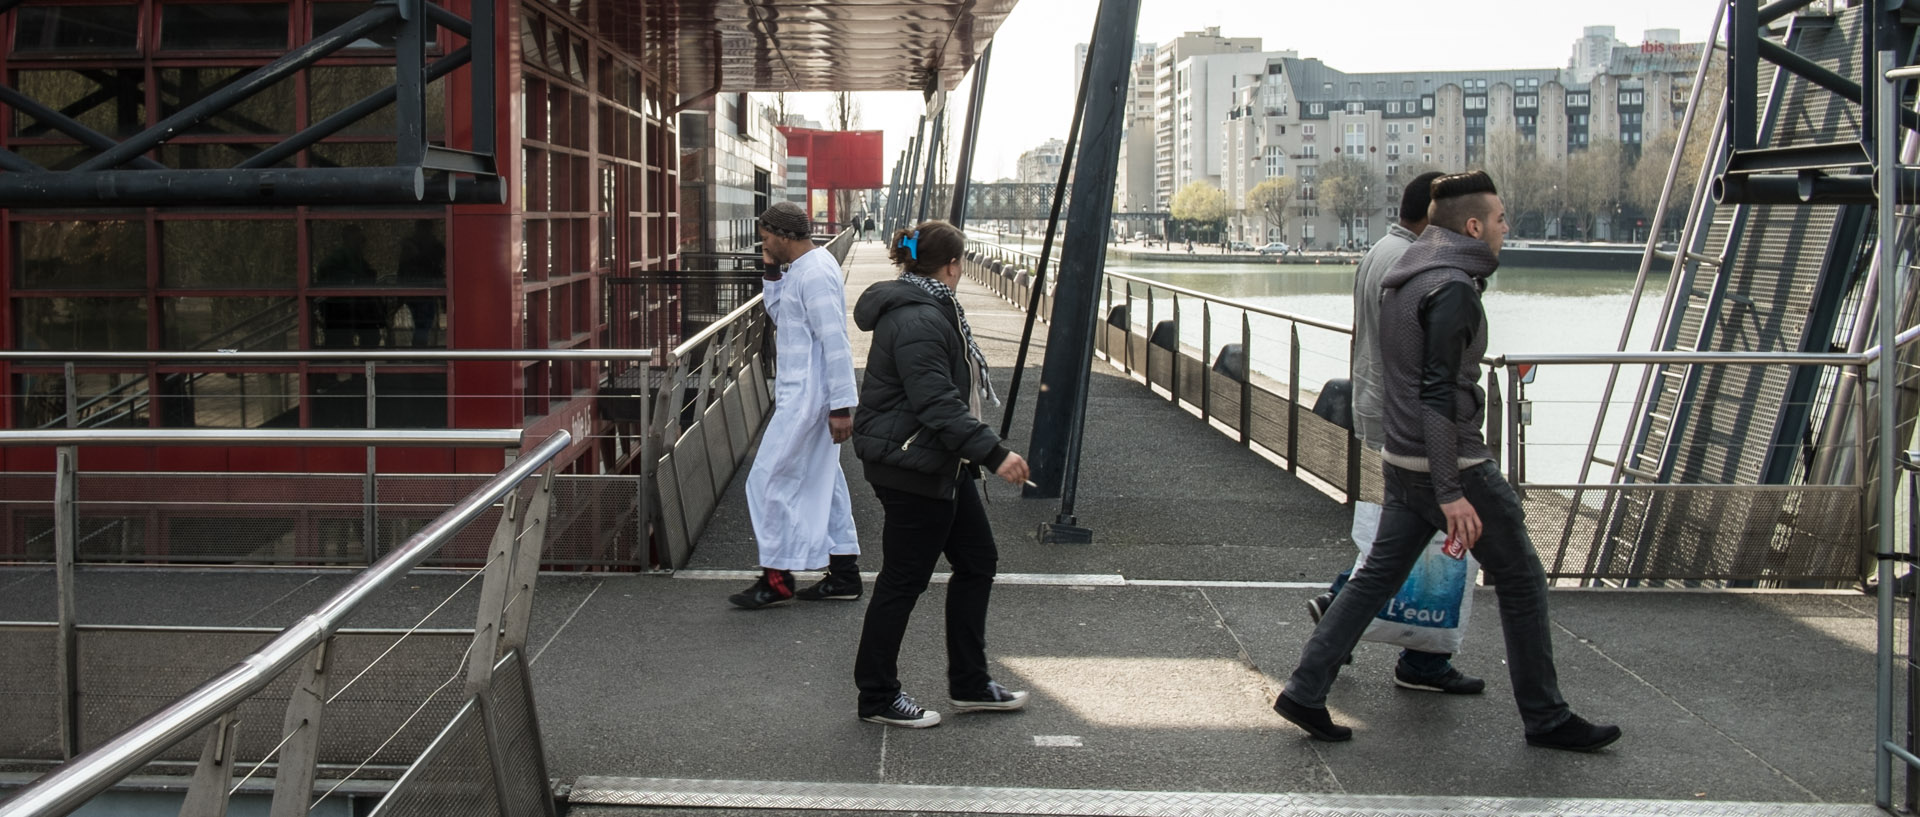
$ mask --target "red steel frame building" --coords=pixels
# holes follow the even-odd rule
[[[648,5],[605,0],[504,0],[496,6],[498,168],[507,185],[506,203],[377,207],[103,208],[0,211],[0,345],[12,349],[128,351],[223,348],[243,320],[256,322],[245,349],[283,349],[428,346],[461,349],[609,348],[630,335],[608,324],[607,278],[677,268],[679,147],[672,109],[671,37],[649,37]],[[276,3],[78,0],[26,5],[4,16],[0,71],[7,83],[113,136],[139,131],[227,80],[274,59],[365,4],[294,0]],[[380,367],[381,424],[468,428],[528,427],[536,439],[550,429],[591,427],[598,363],[463,362]],[[351,390],[359,366],[90,366],[77,380],[83,399],[137,379],[165,385],[169,376],[223,378],[238,395],[180,401],[160,389],[116,426],[363,426],[365,392]],[[168,167],[229,167],[252,149],[270,144],[393,80],[393,52],[373,38],[341,52],[156,150]],[[82,470],[359,472],[366,464],[360,449],[83,448]],[[64,387],[59,365],[0,364],[0,428],[30,428],[46,421],[53,392]],[[0,107],[0,145],[57,171],[89,150],[12,107]],[[302,166],[391,164],[394,139],[375,120],[318,144],[292,160]],[[434,142],[464,148],[471,79],[464,68],[430,85],[428,128]],[[382,450],[381,472],[488,472],[502,465],[498,450]],[[0,469],[50,471],[50,450],[0,448]],[[576,471],[591,473],[608,466],[594,442],[584,439],[566,454]],[[387,314],[330,332],[323,324],[354,304],[379,305]],[[445,280],[407,274],[430,250],[439,250]],[[429,43],[429,55],[443,54],[465,41],[443,27]],[[335,256],[350,232],[364,263],[338,264]],[[433,316],[403,328],[400,314]],[[447,9],[466,15],[466,0],[448,0]]]

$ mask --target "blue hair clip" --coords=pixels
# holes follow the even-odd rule
[[[909,250],[910,256],[913,260],[917,260],[917,242],[919,235],[919,231],[915,230],[910,237],[904,237],[900,240],[899,245]]]

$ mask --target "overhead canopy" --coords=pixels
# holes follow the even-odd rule
[[[1015,4],[1015,0],[685,0],[663,6],[678,45],[679,89],[683,95],[716,87],[721,91],[860,91],[953,89],[964,77]]]

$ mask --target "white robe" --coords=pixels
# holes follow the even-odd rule
[[[786,570],[810,570],[827,566],[830,554],[857,554],[859,550],[846,481],[841,468],[839,448],[831,439],[827,416],[832,408],[855,406],[857,399],[841,270],[829,252],[816,248],[794,261],[781,280],[764,283],[765,306],[774,324],[777,355],[773,413],[764,432],[747,483],[748,503],[762,567]]]

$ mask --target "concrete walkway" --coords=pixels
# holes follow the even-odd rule
[[[1002,802],[1005,788],[1040,789],[1038,813],[1111,813],[1118,792],[1289,793],[1301,812],[1354,807],[1365,813],[1757,813],[1759,801],[1793,805],[1778,813],[1862,813],[1872,798],[1872,603],[1852,593],[1794,594],[1556,591],[1552,600],[1564,691],[1582,714],[1623,725],[1627,736],[1610,751],[1590,757],[1526,748],[1505,676],[1491,591],[1478,591],[1479,621],[1457,663],[1488,680],[1487,695],[1460,699],[1394,689],[1389,681],[1395,650],[1367,643],[1334,689],[1336,716],[1357,728],[1352,743],[1315,744],[1268,709],[1310,628],[1302,603],[1352,558],[1346,509],[1101,363],[1093,378],[1078,519],[1096,532],[1093,546],[1039,546],[1032,533],[1057,507],[997,486],[989,506],[1003,552],[988,639],[997,679],[1035,694],[1021,714],[953,716],[932,731],[889,729],[857,721],[850,668],[864,603],[819,602],[752,612],[729,609],[724,596],[746,585],[756,558],[738,479],[685,571],[675,577],[580,577],[547,583],[594,587],[534,668],[554,775],[648,778],[625,785],[655,796],[619,802],[870,808],[907,808],[887,784],[955,787],[957,802]],[[934,586],[914,617],[901,670],[910,695],[945,709],[940,585]],[[966,283],[961,297],[1004,396],[1023,315]],[[845,460],[869,572],[877,569],[880,511],[848,450]],[[878,244],[861,244],[850,257],[849,302],[869,284],[893,275]],[[1042,344],[1036,343],[1011,445],[1023,449]],[[575,806],[582,815],[680,813],[664,806]],[[684,780],[759,782],[720,797]],[[866,334],[855,332],[856,362],[864,361]],[[618,792],[620,781],[586,780]]]

